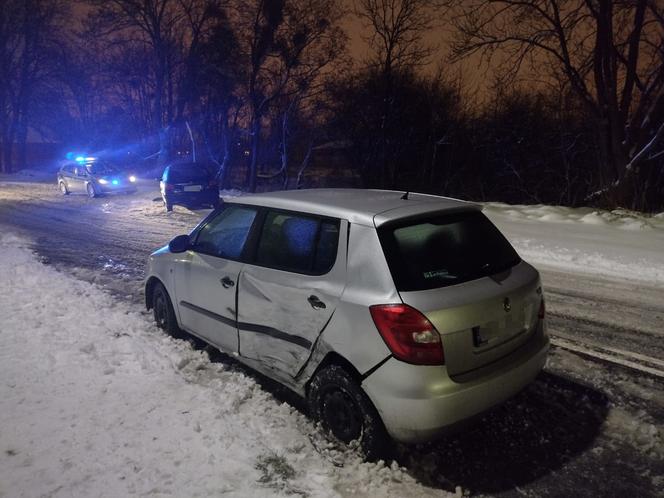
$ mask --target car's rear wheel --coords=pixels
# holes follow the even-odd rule
[[[358,440],[365,455],[368,459],[373,460],[385,457],[390,448],[391,441],[375,408],[367,396],[352,376],[343,367],[336,365],[329,365],[318,372],[310,384],[308,394],[308,402],[311,415],[322,423],[323,428],[328,431],[338,439],[345,443]]]
[[[177,323],[177,321],[171,300],[164,286],[160,283],[156,283],[153,288],[152,293],[152,303],[154,319],[158,327],[162,329],[172,336],[177,337],[181,335],[181,331]]]
[[[93,198],[97,197],[97,195],[98,195],[94,186],[92,183],[88,183],[86,187],[86,189],[88,197]]]
[[[63,195],[67,195],[70,193],[64,181],[60,181],[59,184],[59,188],[61,192]]]
[[[167,212],[169,212],[173,211],[173,204],[167,201],[165,201],[165,205]]]

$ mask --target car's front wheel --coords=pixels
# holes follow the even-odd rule
[[[316,374],[309,387],[308,396],[308,402],[311,415],[316,419],[321,421],[323,428],[331,433],[345,444],[358,439],[365,456],[370,460],[375,460],[384,457],[390,448],[391,441],[375,408],[367,396],[352,376],[343,367],[336,365],[330,365],[325,367]]]
[[[158,327],[162,329],[172,336],[177,337],[182,333],[177,323],[177,321],[171,300],[164,286],[160,283],[156,283],[153,288],[152,293],[152,303],[154,319]]]
[[[59,184],[59,188],[61,192],[63,195],[67,195],[70,193],[64,181],[60,181]]]
[[[88,183],[86,187],[86,189],[88,197],[93,198],[97,197],[97,195],[98,195],[94,186],[92,183]]]

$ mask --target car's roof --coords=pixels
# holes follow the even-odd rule
[[[416,193],[409,193],[407,199],[403,199],[404,191],[354,189],[302,189],[245,195],[228,201],[277,208],[346,219],[351,222],[371,226],[377,226],[392,220],[437,211],[480,210],[479,205],[455,199],[432,195]]]

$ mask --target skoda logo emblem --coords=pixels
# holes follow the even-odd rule
[[[510,312],[511,310],[511,304],[510,299],[506,297],[503,302],[503,305],[505,312]]]

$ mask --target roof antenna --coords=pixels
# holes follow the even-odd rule
[[[406,191],[401,197],[402,200],[408,200],[409,198],[409,191]]]

